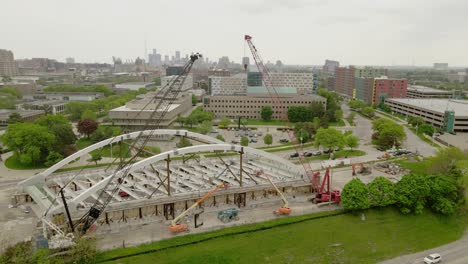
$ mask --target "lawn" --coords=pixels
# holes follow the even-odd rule
[[[75,144],[78,149],[79,150],[83,149],[93,144],[93,143],[90,139],[86,138],[82,138],[78,139],[75,143]]]
[[[346,126],[345,122],[341,119],[335,122],[329,122],[329,124],[327,124],[331,127],[341,127]]]
[[[12,155],[12,156],[6,159],[5,162],[5,166],[10,169],[19,170],[24,170],[39,169],[46,168],[48,167],[42,164],[34,165],[25,165],[21,163],[16,155]]]
[[[115,158],[119,157],[120,147],[121,145],[122,156],[131,157],[132,155],[129,151],[128,153],[129,147],[129,146],[125,144],[119,145],[121,144],[113,144],[112,147],[112,157]],[[103,157],[111,157],[111,148],[109,145],[102,148],[102,150],[100,149],[95,150],[91,152],[91,154],[98,153],[100,152]]]
[[[294,221],[294,217],[279,219],[264,223],[234,227],[208,233],[178,237],[133,248],[119,249],[101,253],[97,260],[103,262],[112,258],[141,253],[153,250],[155,252],[109,261],[105,263],[130,263],[134,264],[143,263],[372,263],[404,254],[415,252],[442,245],[460,238],[464,230],[464,223],[455,217],[445,217],[433,214],[427,211],[420,215],[402,215],[394,207],[378,210],[368,210],[365,214],[365,220],[361,219],[361,214],[344,214],[325,218],[313,219],[285,225],[286,221]],[[263,229],[263,225],[268,225],[273,228]],[[195,243],[201,239],[206,240],[202,243]],[[311,217],[306,215],[297,218]],[[251,231],[246,233],[244,229]]]
[[[423,174],[427,173],[430,162],[428,159],[426,159],[422,161],[416,161],[400,160],[395,162],[397,163],[404,168],[409,169],[412,173],[419,174]]]

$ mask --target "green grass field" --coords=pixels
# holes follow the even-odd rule
[[[24,170],[39,169],[46,168],[48,167],[42,164],[34,165],[25,165],[21,163],[16,155],[13,155],[5,160],[5,166],[10,169],[19,170]]]
[[[198,243],[187,245],[182,244],[197,241],[198,237],[207,239],[210,235],[222,232],[227,233],[231,230],[260,226],[260,224],[241,226],[208,233],[180,237],[144,245],[140,247],[114,250],[101,253],[98,257],[98,261],[108,263],[130,263],[134,264],[143,263],[372,263],[404,254],[415,252],[442,245],[460,238],[464,231],[465,223],[455,216],[445,217],[426,212],[421,215],[401,215],[394,207],[378,210],[368,210],[365,214],[365,220],[361,220],[361,214],[347,214],[274,227],[269,229],[239,234],[234,233]],[[157,249],[160,251],[104,262],[111,258],[144,252]],[[272,225],[287,221],[293,217],[266,222]]]

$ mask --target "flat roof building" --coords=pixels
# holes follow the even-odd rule
[[[385,100],[385,103],[390,107],[393,112],[408,116],[417,116],[423,118],[426,122],[447,132],[468,132],[468,100],[440,99],[407,99],[393,98]]]
[[[232,118],[261,119],[261,110],[263,106],[272,106],[274,112],[272,118],[275,119],[284,119],[284,114],[290,106],[308,106],[314,102],[318,102],[326,106],[326,99],[317,95],[304,95],[298,94],[296,88],[286,87],[279,87],[275,89],[282,104],[282,106],[275,106],[276,101],[271,99],[267,90],[265,87],[249,87],[249,93],[245,96],[208,96],[204,97],[204,110],[214,113],[217,118],[225,117]]]
[[[0,126],[7,126],[9,117],[12,113],[16,113],[20,114],[24,121],[29,122],[31,122],[44,115],[44,111],[34,110],[18,110],[4,109],[0,109]]]
[[[407,92],[407,97],[410,98],[418,98],[422,99],[427,98],[451,98],[453,94],[453,92],[452,91],[444,90],[437,89],[429,87],[416,85],[412,85],[408,87]]]
[[[13,52],[8,50],[0,49],[0,77],[7,76],[9,77],[18,75],[18,68],[16,62],[15,63]]]

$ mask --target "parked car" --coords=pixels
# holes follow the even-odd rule
[[[323,154],[328,154],[332,151],[331,150],[327,148],[328,149],[324,149],[323,152]]]
[[[231,143],[236,144],[238,144],[240,142],[236,140],[232,140]]]
[[[235,134],[235,137],[239,137],[240,135],[237,131]]]
[[[430,255],[424,258],[424,263],[429,264],[437,263],[441,262],[442,259],[440,254],[436,253],[432,254],[430,254]]]
[[[379,146],[378,145],[377,150],[382,151],[386,151],[387,149],[387,148],[383,146]]]
[[[313,156],[313,153],[311,152],[304,152],[303,156],[304,154],[304,157],[309,157]]]
[[[258,136],[262,136],[264,134],[260,131],[258,131],[257,134]]]
[[[294,158],[299,157],[299,153],[296,152],[292,154],[291,153],[290,158]]]
[[[322,154],[323,153],[319,150],[315,151],[312,152],[312,153],[314,156],[318,156]]]
[[[257,139],[255,138],[251,138],[250,141],[250,143],[257,143]]]
[[[434,133],[434,136],[437,137],[441,136],[441,133]]]
[[[282,143],[287,143],[290,141],[287,139],[280,139],[279,141]]]

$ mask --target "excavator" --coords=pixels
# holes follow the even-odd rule
[[[352,167],[352,176],[357,176],[357,173],[364,175],[368,175],[372,173],[372,172],[371,168],[366,166],[362,163],[357,163],[359,164],[353,164]],[[356,167],[360,167],[361,168],[357,171],[356,172]]]
[[[264,173],[264,171],[263,170],[259,170],[254,173],[254,175],[257,177],[261,177],[259,176],[264,175],[271,184],[275,189],[280,196],[283,202],[283,206],[274,211],[274,214],[279,215],[290,215],[293,209],[289,208],[289,204],[282,192],[279,189],[273,182],[269,176],[268,174]]]
[[[223,182],[223,183],[219,184],[212,190],[206,194],[198,200],[191,206],[175,218],[172,220],[171,224],[168,228],[168,230],[172,233],[178,233],[188,231],[188,224],[178,222],[181,220],[181,219],[205,200],[216,192],[220,189],[223,188],[227,189],[228,188],[228,184]]]

